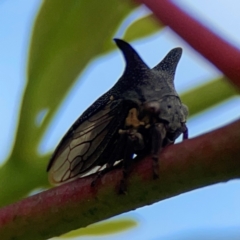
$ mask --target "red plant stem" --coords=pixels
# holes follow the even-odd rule
[[[240,120],[225,127],[203,135],[166,148],[161,155],[160,160],[160,178],[157,180],[152,180],[152,162],[150,158],[146,158],[134,164],[133,171],[129,179],[127,195],[118,195],[115,190],[122,176],[121,170],[117,169],[113,170],[101,178],[98,185],[94,188],[90,187],[93,176],[91,176],[71,182],[30,197],[11,205],[5,207],[0,210],[0,232],[1,240],[6,239],[46,239],[69,231],[80,227],[84,227],[90,224],[139,207],[194,189],[216,183],[230,180],[236,178],[240,178]]]
[[[197,51],[201,54],[208,60],[214,64],[219,70],[229,78],[234,85],[240,88],[240,51],[226,41],[215,34],[203,25],[194,19],[168,0],[137,0],[137,1],[146,5],[155,15],[161,22],[171,28],[189,44]]]

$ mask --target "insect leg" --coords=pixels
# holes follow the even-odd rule
[[[125,139],[126,145],[124,152],[123,165],[123,176],[120,183],[119,192],[121,194],[126,194],[127,187],[127,179],[130,173],[132,164],[134,159],[133,158],[134,153],[138,150],[140,150],[144,148],[144,144],[143,137],[138,131],[137,133],[137,129],[131,129],[129,130],[122,130],[121,129],[120,134],[122,134]]]
[[[152,135],[151,153],[152,155],[153,173],[153,178],[156,179],[159,177],[159,165],[158,161],[159,155],[162,149],[163,140],[165,139],[166,135],[166,130],[164,124],[160,123],[155,123],[152,127],[151,135]]]
[[[188,139],[188,129],[186,125],[184,123],[184,127],[185,129],[183,131],[183,140]]]

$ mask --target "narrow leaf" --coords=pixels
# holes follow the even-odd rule
[[[127,29],[124,35],[124,39],[128,41],[130,41],[134,40],[138,38],[142,38],[155,33],[163,28],[163,25],[161,24],[155,19],[153,14],[150,14],[139,19],[132,23]]]
[[[189,110],[189,112],[191,116],[220,103],[226,100],[231,97],[235,96],[239,94],[237,90],[230,84],[226,78],[227,77],[221,77],[221,78],[211,81],[203,85],[191,90],[188,92],[181,94],[181,98],[182,102],[188,106]]]

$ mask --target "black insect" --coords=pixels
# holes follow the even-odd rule
[[[62,139],[49,162],[47,169],[49,172],[49,179],[52,184],[61,184],[90,174],[94,172],[101,172],[102,169],[108,170],[112,168],[117,162],[121,161],[123,168],[123,179],[120,186],[120,191],[124,191],[125,187],[125,179],[128,174],[128,169],[132,162],[134,154],[141,155],[151,154],[153,161],[153,177],[158,178],[158,158],[161,151],[164,147],[175,142],[179,135],[183,133],[183,139],[188,139],[188,132],[185,124],[188,113],[187,107],[183,105],[174,87],[174,77],[177,65],[182,53],[182,49],[178,48],[172,49],[161,62],[152,69],[145,64],[137,53],[129,44],[124,41],[119,39],[114,39],[117,45],[123,53],[126,63],[126,67],[122,76],[114,86],[97,100],[79,117]]]

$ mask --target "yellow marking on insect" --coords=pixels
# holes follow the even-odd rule
[[[125,121],[125,125],[127,126],[131,126],[135,128],[137,128],[142,125],[145,125],[145,123],[139,120],[137,115],[138,115],[137,109],[135,108],[131,108],[133,109],[130,109],[127,117]]]

